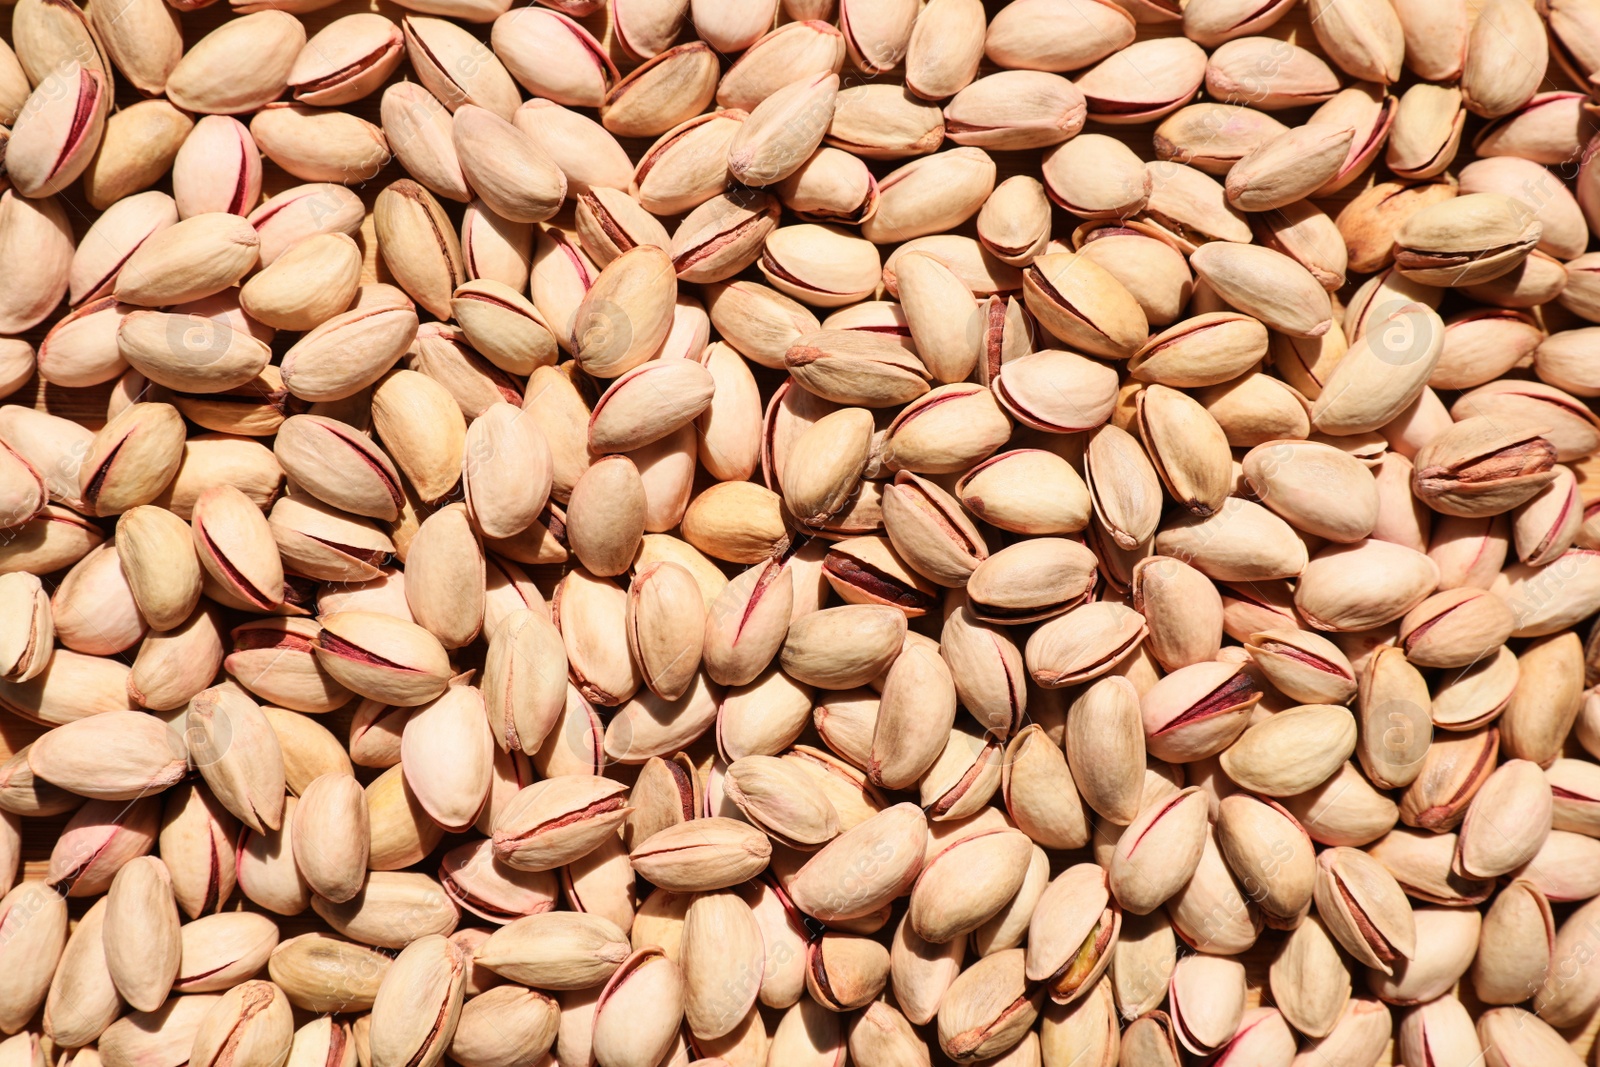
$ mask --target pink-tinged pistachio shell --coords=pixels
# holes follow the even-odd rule
[[[109,712],[57,727],[34,742],[29,751],[29,764],[36,775],[82,796],[105,800],[130,800],[150,792],[158,792],[176,783],[187,770],[186,754],[182,739],[158,717],[138,712]]]
[[[265,10],[231,20],[193,44],[169,76],[165,92],[174,103],[189,111],[212,114],[240,114],[253,111],[276,98],[287,88],[289,73],[307,37],[303,26],[297,18],[283,11]]]
[[[384,83],[403,57],[404,39],[399,27],[386,17],[372,13],[360,13],[335,20],[310,38],[289,71],[288,85],[297,101],[320,106],[335,106],[361,99]]]
[[[58,69],[41,80],[15,120],[7,150],[7,174],[17,191],[29,197],[41,197],[60,192],[72,184],[89,164],[100,141],[106,110],[104,99],[110,85],[104,72],[75,64]]]
[[[73,253],[71,230],[60,202],[54,198],[29,199],[9,189],[0,195],[0,284],[0,329],[9,334],[21,334],[42,322],[59,303],[68,290]]]

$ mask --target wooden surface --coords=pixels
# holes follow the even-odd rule
[[[3,402],[31,405],[97,427],[102,421],[111,386],[67,391],[34,381]],[[24,837],[25,876],[30,879],[43,878],[49,852],[67,816],[26,821]],[[359,11],[378,11],[398,21],[406,12],[402,6],[376,0],[340,0],[335,5],[301,16],[309,36],[335,19]],[[1267,981],[1267,967],[1279,938],[1270,932],[1244,957],[1250,979],[1252,1004],[1258,1001]],[[1304,7],[1299,6],[1265,34],[1320,52]],[[225,1],[182,16],[186,44],[190,44],[231,16]],[[36,738],[42,727],[0,713],[0,758]],[[377,251],[370,211],[357,238],[364,254],[364,280],[389,280]],[[1136,127],[1105,127],[1097,130],[1120,138],[1144,158],[1153,158],[1150,139],[1153,123]],[[1016,173],[1038,173],[1038,152],[994,153],[1002,178]],[[1595,1036],[1600,1017],[1566,1033],[1586,1062],[1594,1063]],[[604,12],[580,20],[605,44],[624,73],[631,65],[612,42]],[[97,214],[76,190],[66,199],[76,233],[81,235]],[[369,208],[378,191],[405,173],[393,163],[376,177],[356,188]],[[267,160],[264,185],[267,196],[301,182]],[[379,92],[345,108],[378,123]],[[1562,71],[1552,61],[1544,90],[1574,88]],[[312,916],[280,920],[288,936],[319,925]],[[348,719],[338,713],[321,718],[341,739]],[[139,97],[119,78],[117,102],[122,107]],[[1305,120],[1311,108],[1274,114],[1290,125]],[[0,7],[0,32],[9,40],[11,7]],[[1075,221],[1058,211],[1056,233],[1069,234]],[[1359,182],[1325,207],[1332,211],[1366,184]],[[635,159],[649,145],[648,141],[623,142]],[[1481,120],[1471,117],[1461,144],[1467,145]],[[1479,1010],[1471,996],[1470,983],[1465,983],[1460,994],[1471,1010]],[[1142,26],[1140,38],[1170,33],[1160,27]],[[459,224],[462,205],[445,202],[445,207]],[[552,222],[570,228],[570,208]],[[274,347],[280,353],[293,338],[281,335]],[[880,178],[896,164],[873,164]],[[469,27],[487,40],[488,24]],[[1004,5],[998,0],[985,0],[991,12]],[[396,79],[407,77],[409,66],[403,63]],[[80,914],[86,902],[74,902],[73,915]],[[846,85],[862,79],[846,71]],[[1357,993],[1364,992],[1362,976],[1356,975]],[[45,331],[41,327],[28,337],[35,342]],[[1477,8],[1483,0],[1469,0],[1470,7]],[[1393,1058],[1386,1053],[1383,1063],[1388,1067]]]

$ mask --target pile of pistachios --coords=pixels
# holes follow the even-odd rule
[[[277,0],[16,0],[0,50],[0,734],[0,1067],[1379,1067],[1582,1067],[1600,998],[1600,606],[1600,161],[1600,0],[515,0],[400,0],[401,10]]]

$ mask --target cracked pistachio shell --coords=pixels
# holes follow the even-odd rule
[[[804,223],[791,226],[779,226],[768,235],[758,265],[769,283],[781,292],[814,307],[840,307],[870,296],[880,282],[881,260],[876,246],[839,228]]]
[[[442,935],[429,934],[405,947],[386,971],[371,1008],[370,1055],[373,1067],[434,1067],[444,1058],[462,1010],[464,980],[469,962],[463,953]]]
[[[1054,689],[1088,680],[1111,670],[1137,650],[1147,635],[1147,624],[1140,613],[1122,604],[1110,602],[1092,602],[1078,605],[1048,621],[1030,636],[1025,647],[1025,657],[1030,675],[1037,684],[1048,689]]]
[[[205,316],[139,310],[125,315],[117,328],[116,343],[119,355],[152,383],[188,393],[204,394],[228,393],[259,378],[271,357],[270,347],[244,331]]]
[[[959,938],[938,946],[921,939],[907,916],[896,927],[890,950],[890,979],[895,996],[895,1002],[910,1020],[932,1020],[936,1014],[939,1002],[958,973],[965,954],[965,941]],[[1037,884],[1037,890],[1028,894],[1029,910],[1049,878],[1047,865],[1041,876],[1032,878]],[[1027,932],[1025,926],[1018,934],[1018,939]]]
[[[121,199],[154,185],[170,168],[186,137],[195,124],[189,116],[163,98],[139,101],[107,117],[101,140],[101,149],[91,161],[82,178],[85,199],[98,210],[105,210]]]
[[[1257,632],[1246,640],[1245,647],[1270,683],[1289,698],[1310,703],[1345,704],[1355,696],[1357,688],[1355,671],[1346,655],[1336,644],[1320,635],[1304,630],[1277,629]]]
[[[993,735],[981,734],[959,723],[950,733],[948,741],[935,763],[919,783],[920,799],[934,824],[960,824],[970,816],[983,812],[1001,783],[1003,747]],[[941,827],[936,826],[929,833],[936,833]]]
[[[897,341],[871,331],[825,328],[797,338],[784,355],[784,364],[796,381],[812,394],[835,403],[874,408],[900,405],[928,393],[928,374],[922,363]]]
[[[795,848],[809,851],[821,847],[838,834],[839,826],[837,811],[822,790],[794,765],[772,756],[748,756],[729,764],[723,786],[725,794],[751,822],[777,840]]]
[[[75,305],[108,295],[129,255],[153,235],[175,223],[179,216],[172,197],[157,191],[149,191],[123,198],[104,211],[94,222],[73,255],[70,277],[69,302]]]
[[[919,253],[903,257],[896,266],[904,314],[919,355],[934,377],[942,382],[960,381],[969,375],[976,363],[978,351],[972,331],[976,308],[967,286],[943,263],[931,255]],[[974,313],[962,315],[963,309]]]
[[[1020,949],[1008,949],[982,958],[959,975],[948,990],[938,1012],[937,1029],[940,1047],[954,1062],[964,1064],[995,1057],[1009,1050],[1025,1037],[1037,1019],[1042,991],[1030,991],[1025,976],[1024,952]]]
[[[401,22],[408,56],[421,84],[452,112],[469,103],[485,107],[509,121],[519,102],[516,85],[498,56],[464,28],[443,19],[406,15]]]
[[[1126,430],[1113,423],[1096,428],[1089,439],[1084,458],[1084,474],[1096,517],[1119,548],[1130,550],[1148,541],[1155,531],[1164,499],[1157,473],[1140,441]]]
[[[322,628],[312,644],[325,671],[356,693],[391,704],[413,706],[427,702],[443,692],[452,673],[444,650],[438,639],[416,623],[393,616],[363,611],[343,611],[321,617]]]
[[[1007,735],[1019,728],[1023,720],[1027,699],[1022,653],[1004,630],[978,620],[967,607],[962,607],[947,618],[941,637],[940,653],[946,660],[960,700],[980,723],[999,736]]]
[[[1136,400],[1137,426],[1151,458],[1170,495],[1191,513],[1202,517],[1214,514],[1226,498],[1231,467],[1231,456],[1225,435],[1203,406],[1183,392],[1157,383],[1141,389]]]
[[[1387,149],[1386,164],[1395,174],[1406,179],[1432,178],[1445,171],[1455,159],[1465,118],[1460,89],[1419,82],[1400,97]]]
[[[1183,253],[1191,254],[1205,242],[1245,242],[1250,239],[1250,223],[1227,199],[1222,184],[1194,167],[1171,162],[1145,163],[1150,172],[1150,201],[1143,219],[1130,219],[1130,229],[1170,242]]]
[[[1430,285],[1465,286],[1489,281],[1512,270],[1524,261],[1542,237],[1542,226],[1528,205],[1501,193],[1469,193],[1422,208],[1406,219],[1395,235],[1397,267],[1407,278]]]
[[[715,383],[711,374],[698,362],[688,359],[651,360],[616,377],[596,402],[589,419],[589,445],[593,453],[630,452],[664,437],[698,417],[711,404]]]
[[[695,40],[666,50],[646,60],[610,89],[600,103],[600,123],[619,137],[655,137],[700,114],[716,93],[720,65],[715,51],[704,41]]]
[[[100,142],[107,108],[105,102],[111,84],[107,73],[70,62],[54,70],[40,80],[15,118],[7,151],[7,174],[18,193],[31,197],[44,197],[66,190],[85,171]]]
[[[455,488],[463,469],[466,431],[463,415],[447,387],[435,378],[414,370],[397,369],[388,372],[377,382],[371,397],[371,416],[374,429],[413,488],[424,502],[437,503]],[[429,433],[412,433],[407,426],[428,425]]]
[[[1071,1003],[1096,984],[1112,958],[1112,950],[1122,927],[1122,909],[1112,900],[1105,873],[1093,864],[1074,864],[1052,880],[1034,906],[1027,947],[1027,975],[1031,981],[1044,981],[1052,1000],[1059,1005]]]
[[[1098,121],[1109,124],[1134,124],[1162,117],[1189,102],[1200,88],[1205,77],[1206,57],[1205,51],[1189,39],[1174,36],[1135,42],[1077,77],[1077,84],[1088,103],[1088,114]],[[1149,75],[1138,74],[1142,70],[1151,71]]]
[[[626,959],[600,992],[595,1007],[593,1045],[596,1061],[609,1067],[645,1067],[668,1055],[682,1020],[684,1005],[683,979],[679,964],[658,946],[643,947]]]
[[[15,682],[26,682],[36,677],[47,668],[54,645],[54,631],[51,601],[37,576],[23,571],[0,575],[0,604],[4,605],[3,619],[0,623],[0,676]]]
[[[1094,555],[1080,543],[1064,538],[1036,538],[1019,542],[988,557],[973,572],[968,583],[968,602],[976,618],[1008,625],[1042,620],[1058,615],[1088,598],[1098,569]]]
[[[1416,951],[1416,929],[1411,907],[1397,881],[1375,860],[1354,848],[1336,847],[1319,854],[1314,895],[1320,917],[1343,947],[1360,962],[1391,976],[1402,961],[1414,958]]]
[[[739,884],[764,870],[771,856],[772,843],[763,831],[745,822],[725,817],[712,817],[668,826],[636,845],[630,853],[630,861],[638,874],[653,884],[674,892],[706,892]]]
[[[353,102],[368,95],[385,82],[403,57],[404,38],[399,28],[389,18],[369,13],[361,13],[334,20],[310,38],[290,69],[287,83],[296,99],[308,104],[332,106]]]
[[[726,585],[707,607],[703,656],[706,672],[719,684],[734,686],[754,682],[784,643],[794,606],[794,581],[792,571],[775,558],[754,564]]]
[[[1236,960],[1197,953],[1179,960],[1169,981],[1169,1006],[1178,1040],[1185,1049],[1197,1055],[1207,1055],[1227,1044],[1238,1031],[1245,1010],[1244,997],[1245,991],[1243,965]]]
[[[1267,354],[1268,332],[1260,322],[1246,315],[1228,312],[1210,312],[1186,319],[1153,337],[1129,360],[1129,371],[1137,379],[1178,388],[1190,388],[1220,384],[1234,379],[1258,363]]]
[[[163,631],[175,628],[189,618],[198,602],[201,589],[200,563],[194,549],[191,532],[182,521],[170,512],[152,505],[142,505],[124,512],[117,526],[116,539],[118,558],[131,593],[142,615],[154,630]]]
[[[1051,335],[1089,354],[1122,360],[1131,356],[1147,341],[1148,325],[1143,310],[1120,281],[1098,264],[1067,251],[1038,257],[1023,273],[1023,291],[1028,308]]]
[[[69,819],[52,853],[46,884],[25,882],[12,892],[31,885],[65,887],[67,896],[89,896],[105,892],[118,869],[132,858],[149,853],[154,846],[160,817],[159,803],[151,796],[133,802],[89,800]],[[40,995],[45,991],[41,982]]]
[[[1474,588],[1464,587],[1436,593],[1409,611],[1400,623],[1399,641],[1408,659],[1420,666],[1466,667],[1491,654],[1508,639],[1515,623],[1509,607],[1500,596]]]
[[[751,482],[719,482],[692,498],[680,524],[685,540],[709,557],[745,564],[754,564],[782,554],[791,539],[782,514],[782,499],[777,493]]]
[[[231,597],[258,611],[271,611],[283,602],[284,576],[281,558],[266,518],[258,507],[240,490],[230,485],[217,485],[202,492],[190,513],[194,551],[211,580]]]
[[[1207,174],[1225,176],[1232,165],[1261,145],[1286,131],[1288,127],[1264,112],[1238,104],[1197,103],[1181,108],[1166,119],[1155,130],[1154,141],[1157,158],[1170,163],[1185,164]],[[1220,194],[1216,199],[1226,204]]]
[[[623,823],[630,809],[626,805],[625,787],[621,783],[586,775],[559,775],[523,788],[496,818],[493,835],[496,857],[516,870],[537,871],[557,868],[594,850]]]
[[[1428,907],[1415,909],[1414,916],[1417,928],[1417,953],[1414,958],[1398,965],[1392,978],[1373,975],[1370,984],[1375,994],[1394,1004],[1416,1004],[1427,1003],[1447,994],[1465,974],[1476,951],[1481,925],[1481,914],[1475,909]]]
[[[186,449],[182,434],[182,417],[173,406],[162,403],[135,403],[116,415],[96,435],[78,476],[78,488],[86,505],[98,515],[118,515],[133,507],[155,501],[177,473]]]
[[[379,250],[399,286],[426,309],[441,318],[449,316],[451,295],[466,277],[458,236],[443,209],[429,190],[408,178],[392,183],[379,193],[373,211]]]
[[[988,389],[972,382],[939,386],[903,408],[886,431],[882,448],[882,461],[891,470],[938,474],[958,473],[981,461],[1010,438],[1011,422]]]
[[[1112,855],[1108,876],[1111,891],[1123,908],[1138,915],[1147,914],[1178,892],[1198,868],[1205,842],[1206,797],[1201,790],[1191,787],[1150,805],[1139,813],[1121,836]]]
[[[1173,671],[1142,695],[1141,708],[1147,747],[1157,758],[1175,762],[1186,762],[1219,754],[1243,733],[1251,710],[1260,699],[1263,691],[1239,663],[1216,660],[1199,663]]]

